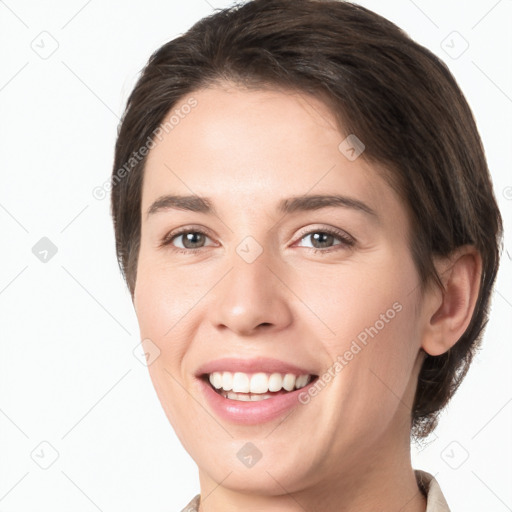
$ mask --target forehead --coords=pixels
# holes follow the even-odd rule
[[[389,208],[397,199],[381,175],[381,171],[370,165],[361,157],[355,159],[347,158],[345,136],[338,128],[335,117],[324,103],[312,96],[295,92],[278,90],[249,90],[236,87],[216,87],[196,91],[178,102],[166,116],[170,129],[164,133],[150,152],[146,161],[143,191],[142,211],[146,212],[154,200],[163,194],[197,195],[214,198],[244,209],[270,206],[281,198],[312,193],[318,194],[337,193]]]

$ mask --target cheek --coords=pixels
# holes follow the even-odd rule
[[[187,281],[182,272],[172,276],[170,269],[162,269],[156,262],[146,259],[142,256],[139,260],[137,276],[137,281],[134,293],[134,305],[139,326],[141,340],[148,339],[158,347],[159,355],[148,367],[149,372],[155,388],[159,397],[166,409],[173,406],[174,400],[166,401],[164,395],[168,393],[176,397],[184,378],[181,365],[190,341],[190,335],[186,336],[187,327],[190,323],[191,311],[198,299],[194,295],[194,290]]]
[[[179,334],[187,320],[187,316],[197,302],[197,296],[199,292],[187,272],[173,272],[172,268],[166,268],[159,262],[154,259],[146,258],[142,252],[138,265],[137,280],[134,295],[134,305],[141,333],[141,336],[157,340],[167,340],[166,346],[160,349],[166,349],[169,345],[174,349],[180,346],[180,338]],[[172,339],[172,344],[167,342]]]
[[[373,260],[373,264],[334,269],[330,275],[302,280],[298,294],[307,298],[307,304],[330,330],[323,338],[322,345],[330,361],[340,363],[336,367],[330,366],[331,372],[338,376],[332,379],[332,407],[342,414],[348,410],[354,411],[353,418],[381,421],[391,418],[406,394],[420,345],[417,311],[420,290],[416,287],[418,276],[414,264],[405,251],[401,259],[390,251]]]
[[[401,344],[415,324],[415,314],[418,295],[416,287],[418,276],[413,262],[405,249],[401,255],[389,250],[374,251],[371,257],[326,268],[321,268],[316,272],[303,269],[294,276],[288,278],[294,283],[293,290],[307,308],[302,308],[299,321],[318,326],[317,332],[332,357],[349,348],[351,341],[358,340],[365,348],[376,344],[371,342],[378,339],[386,340],[386,346],[390,349]]]
[[[335,393],[331,394],[333,410],[336,406],[338,420],[346,425],[347,431],[360,433],[367,446],[371,444],[386,433],[395,431],[408,423],[410,419],[415,386],[414,367],[419,348],[414,318],[415,310],[413,302],[402,298],[400,305],[401,309],[392,318],[388,317],[388,323],[381,319],[368,322],[353,338],[343,341],[343,347],[339,347],[337,354],[342,350],[344,367],[336,384]],[[368,304],[368,309],[372,308],[374,312],[386,315],[387,308],[382,309],[374,304]]]
[[[197,300],[194,291],[183,272],[171,274],[171,270],[162,268],[154,261],[149,261],[142,256],[139,260],[136,286],[134,294],[134,304],[139,326],[141,340],[148,339],[158,347],[159,355],[148,367],[151,380],[163,409],[176,434],[184,445],[195,423],[191,408],[186,406],[191,400],[184,388],[186,384],[182,363],[190,342],[190,335],[185,335],[188,329],[190,312]]]

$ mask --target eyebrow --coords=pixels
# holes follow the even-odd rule
[[[310,211],[330,207],[340,207],[357,210],[373,217],[378,218],[377,214],[373,209],[363,202],[357,199],[341,195],[302,195],[281,200],[278,204],[278,211],[283,214],[288,214],[300,211]],[[173,209],[218,215],[210,198],[193,195],[165,195],[158,198],[150,207],[147,212],[148,217],[153,214],[170,209]]]

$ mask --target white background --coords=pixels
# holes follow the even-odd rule
[[[216,8],[231,6],[230,0],[146,1],[54,0],[46,1],[0,0],[0,143],[1,147],[0,230],[2,241],[0,277],[0,512],[51,511],[179,511],[199,490],[196,466],[181,446],[162,411],[145,368],[133,354],[139,338],[134,311],[117,266],[108,197],[100,201],[92,196],[93,188],[109,181],[117,124],[128,95],[149,54]],[[433,436],[421,446],[413,446],[413,466],[435,474],[453,511],[512,510],[511,470],[512,394],[511,372],[512,248],[510,237],[512,204],[511,145],[512,79],[511,38],[512,0],[485,0],[469,2],[438,0],[365,0],[360,3],[390,19],[447,62],[471,105],[483,140],[497,196],[508,232],[483,348]],[[31,250],[42,237],[49,237],[59,252],[43,264]]]

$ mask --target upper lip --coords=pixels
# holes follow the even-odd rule
[[[196,373],[197,377],[215,372],[222,372],[224,371],[250,373],[279,373],[284,374],[288,373],[296,375],[317,375],[312,371],[290,363],[271,358],[261,357],[248,359],[232,358],[223,358],[210,361],[199,367]]]

